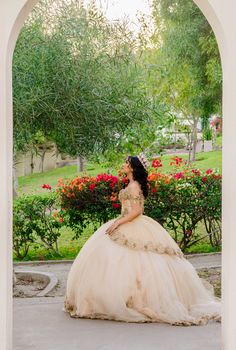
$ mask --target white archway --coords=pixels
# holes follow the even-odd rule
[[[236,283],[234,267],[236,263],[236,255],[234,251],[236,244],[236,236],[234,231],[236,227],[236,217],[235,213],[236,201],[236,184],[234,172],[236,172],[236,138],[234,134],[236,129],[236,118],[234,118],[234,104],[236,100],[236,27],[235,20],[236,4],[235,0],[192,0],[199,6],[214,30],[220,49],[223,73],[223,112],[224,116],[223,135],[223,215],[222,219],[223,235],[222,260],[222,300],[223,304],[222,325],[222,350],[232,350],[236,348],[236,323],[234,323],[234,316],[236,312]],[[23,24],[29,13],[38,0],[8,0],[0,3],[0,122],[0,218],[1,222],[0,241],[0,279],[1,283],[0,294],[0,328],[1,350],[12,350],[12,240],[11,227],[12,213],[11,209],[12,201],[12,102],[12,81],[11,74],[12,56],[16,40]]]

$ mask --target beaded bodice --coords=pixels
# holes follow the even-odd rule
[[[142,209],[142,214],[144,211],[144,201],[145,199],[141,188],[138,195],[132,195],[134,194],[130,193],[130,189],[128,185],[125,189],[120,190],[118,197],[118,198],[121,203],[121,214],[122,216],[127,214],[128,213],[132,210],[132,203],[138,203]]]

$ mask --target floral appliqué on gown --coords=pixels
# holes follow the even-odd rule
[[[215,296],[213,286],[205,280],[199,277],[193,265],[187,260],[176,242],[160,224],[149,216],[144,215],[144,197],[141,189],[134,194],[129,185],[118,193],[121,204],[121,214],[115,219],[110,220],[99,227],[83,246],[74,261],[68,275],[63,311],[68,312],[71,317],[114,320],[128,322],[156,322],[187,326],[207,324],[209,320],[221,321],[221,299]],[[142,208],[142,213],[130,221],[122,224],[109,235],[105,233],[106,229],[118,218],[124,216],[131,211],[134,203]]]

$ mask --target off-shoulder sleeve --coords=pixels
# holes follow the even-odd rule
[[[130,201],[130,204],[133,210],[134,209],[138,209],[142,212],[143,212],[144,198],[142,191],[138,186],[133,186],[129,188],[129,193],[127,193],[127,199],[131,200]]]

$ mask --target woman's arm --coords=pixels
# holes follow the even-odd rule
[[[135,183],[130,186],[130,194],[131,194],[133,198],[131,198],[131,212],[120,218],[114,221],[111,225],[106,231],[106,233],[110,234],[111,233],[120,225],[127,222],[131,221],[136,217],[141,214],[142,214],[143,210],[142,206],[140,204],[140,188],[138,184]]]
[[[132,199],[132,205],[131,203],[132,208],[131,212],[130,212],[123,217],[116,220],[119,224],[119,225],[130,221],[132,220],[139,215],[142,214],[142,209],[139,203],[138,204],[138,200],[134,199],[133,201]]]

